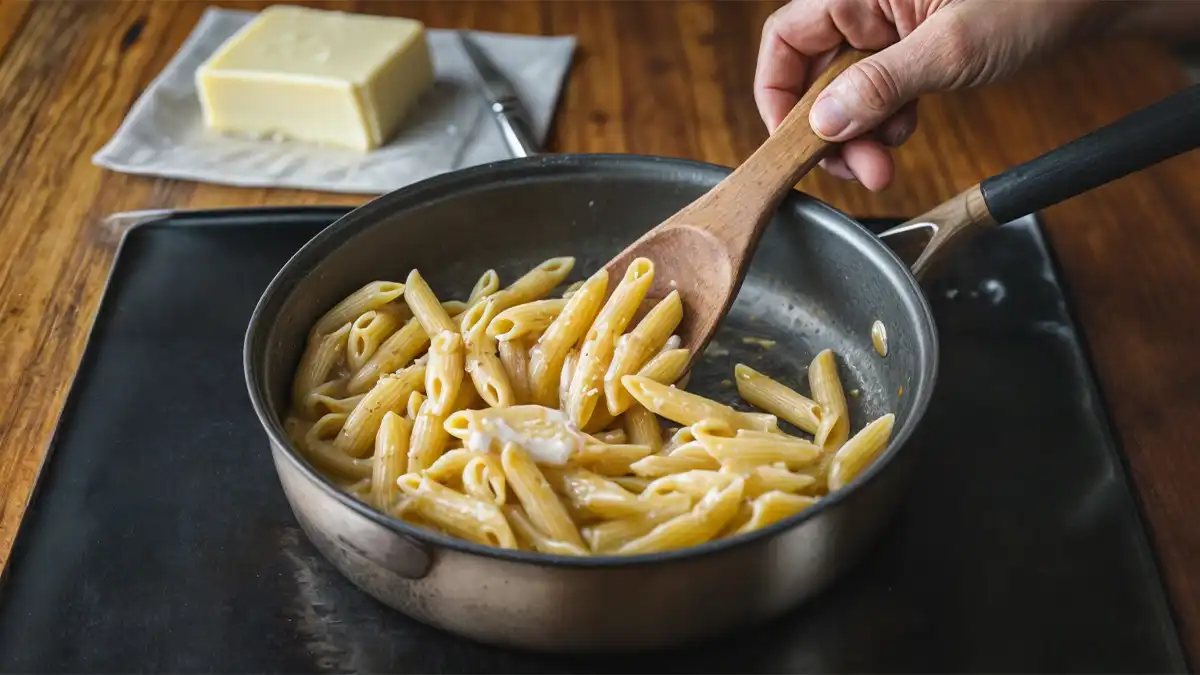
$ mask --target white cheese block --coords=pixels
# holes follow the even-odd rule
[[[282,5],[267,8],[231,38],[198,69],[196,79],[207,127],[219,131],[335,145],[365,151],[383,145],[394,135],[433,80],[433,69],[423,24],[411,19],[353,14]]]

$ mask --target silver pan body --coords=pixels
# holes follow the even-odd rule
[[[328,308],[368,280],[402,278],[417,266],[441,296],[464,298],[480,272],[495,267],[505,283],[547,257],[572,254],[578,259],[572,280],[590,274],[626,244],[719,182],[729,169],[680,160],[622,155],[577,155],[519,159],[456,172],[385,195],[348,214],[313,239],[287,263],[263,295],[246,334],[245,367],[250,396],[269,437],[279,479],[300,525],[322,554],[361,589],[394,608],[429,624],[487,643],[550,652],[640,650],[683,645],[792,611],[836,580],[864,554],[893,514],[906,486],[916,450],[905,444],[928,404],[937,371],[937,336],[928,304],[907,268],[882,242],[845,214],[797,192],[789,197],[766,232],[731,314],[693,373],[689,389],[742,408],[731,380],[734,363],[743,362],[807,392],[807,363],[821,348],[836,350],[855,430],[886,411],[898,414],[892,444],[883,457],[856,482],[798,516],[752,534],[683,551],[632,558],[570,559],[488,549],[419,529],[378,514],[338,491],[290,447],[282,428],[291,378],[310,326]],[[871,347],[870,328],[877,319],[887,327],[890,354],[883,358]]]

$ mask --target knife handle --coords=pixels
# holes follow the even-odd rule
[[[517,158],[526,157],[538,154],[539,148],[532,131],[527,121],[515,105],[510,105],[503,101],[496,101],[490,108],[499,127],[505,143],[512,155]]]

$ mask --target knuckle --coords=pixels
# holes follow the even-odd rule
[[[848,71],[849,81],[856,91],[862,103],[873,112],[884,112],[888,110],[899,100],[901,93],[898,81],[892,73],[881,65],[872,60],[864,60],[857,64]]]
[[[954,12],[948,12],[941,22],[938,38],[938,53],[948,66],[953,66],[964,63],[970,59],[974,51],[975,42],[971,37],[971,26],[962,16]]]

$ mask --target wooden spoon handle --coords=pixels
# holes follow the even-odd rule
[[[816,135],[809,124],[809,114],[820,93],[841,73],[869,53],[847,48],[836,56],[765,142],[741,165],[719,185],[695,203],[689,209],[702,209],[707,213],[721,215],[718,219],[706,218],[703,227],[723,241],[730,251],[747,241],[756,242],[763,228],[781,201],[800,179],[819,163],[835,146]]]

